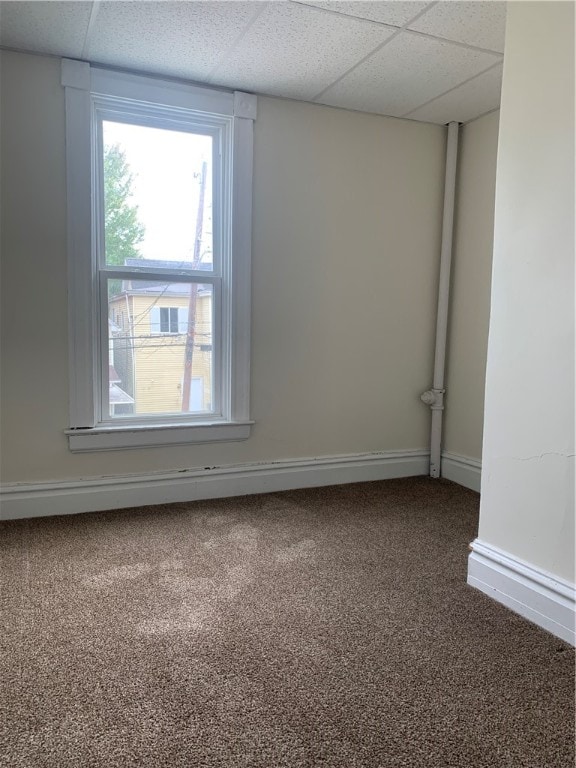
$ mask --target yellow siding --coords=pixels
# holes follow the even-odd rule
[[[155,307],[172,307],[189,309],[189,296],[158,296],[132,295],[130,308],[132,327],[130,335],[134,336],[135,404],[135,413],[178,413],[182,411],[182,392],[186,338],[186,333],[170,334],[151,333],[151,310]],[[200,344],[208,346],[212,344],[211,325],[211,295],[201,294],[197,298],[195,343],[192,361],[192,378],[202,377],[204,386],[202,406],[205,410],[211,408],[211,368],[212,352],[199,349]],[[122,322],[121,313],[126,307],[125,298],[110,301],[111,318],[129,332],[127,326]]]

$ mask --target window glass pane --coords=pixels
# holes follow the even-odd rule
[[[110,280],[108,294],[109,399],[110,403],[109,417],[213,412],[214,403],[213,380],[213,286],[196,283],[169,283],[151,280]]]
[[[138,261],[144,259],[148,267],[212,269],[213,251],[212,216],[212,136],[108,121],[103,121],[103,132],[105,247],[107,265],[138,266]]]

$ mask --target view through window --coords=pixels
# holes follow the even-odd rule
[[[208,276],[214,273],[213,210],[213,138],[209,135],[109,120],[102,120],[102,141],[105,265],[118,269],[118,278],[107,278],[108,324],[108,417],[191,413],[208,414],[214,411],[214,288],[212,284],[186,278],[186,270],[203,271]],[[172,272],[172,276],[161,275],[160,270]]]

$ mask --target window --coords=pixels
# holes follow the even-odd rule
[[[178,308],[170,307],[159,307],[160,323],[160,333],[165,334],[179,334]]]
[[[78,451],[245,439],[250,434],[249,403],[249,369],[252,134],[256,103],[255,96],[224,92],[100,69],[81,62],[63,60],[62,77],[66,98],[71,364],[71,424],[67,432],[71,450]]]

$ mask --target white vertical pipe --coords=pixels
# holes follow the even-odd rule
[[[449,302],[450,278],[452,255],[453,229],[459,125],[456,121],[448,124],[443,217],[437,317],[433,380],[432,393],[433,397],[428,399],[432,410],[431,434],[430,476],[436,478],[440,477],[443,410],[445,365]]]

